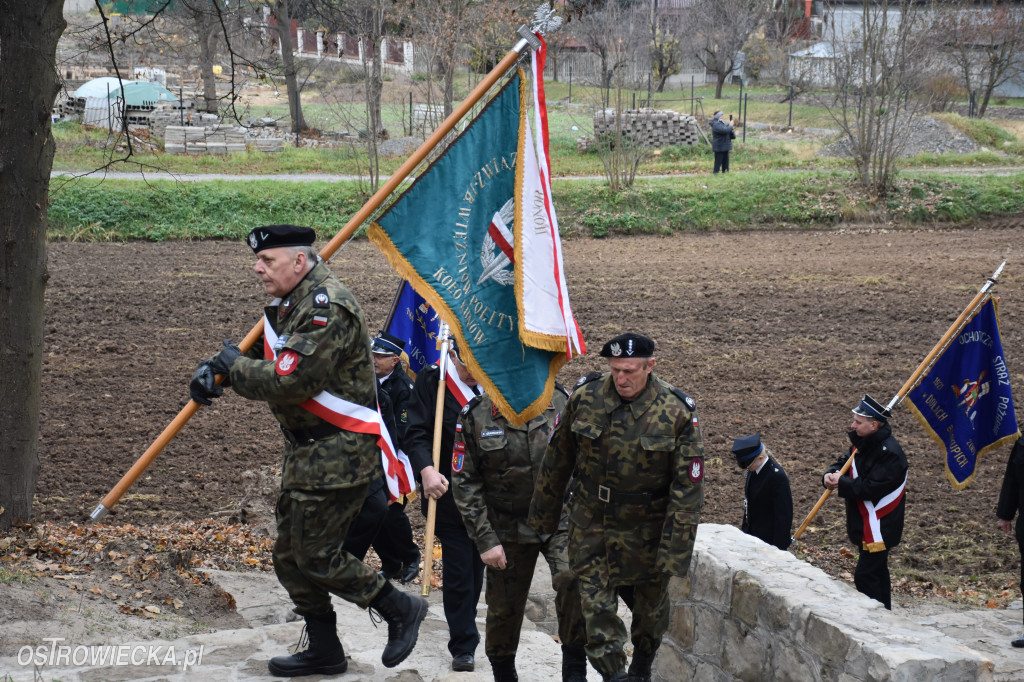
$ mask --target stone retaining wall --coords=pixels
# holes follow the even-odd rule
[[[673,604],[670,627],[656,660],[653,679],[663,682],[686,680],[731,681],[855,682],[859,681],[956,682],[993,680],[993,662],[941,632],[885,610],[879,603],[858,593],[851,585],[833,580],[815,567],[727,525],[700,524],[689,577],[671,580],[670,597]]]

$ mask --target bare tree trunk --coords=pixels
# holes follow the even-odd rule
[[[203,111],[215,114],[219,113],[219,104],[216,79],[213,70],[213,63],[217,34],[214,29],[214,16],[205,7],[195,10],[194,18],[199,50],[200,71],[202,75],[204,99]]]
[[[382,43],[384,16],[384,8],[381,0],[376,0],[373,5],[370,24],[371,62],[367,82],[366,98],[367,106],[367,147],[369,159],[369,177],[370,191],[375,192],[379,185],[380,174],[378,145],[383,128],[381,110],[381,98],[383,86],[382,65]]]
[[[456,45],[453,43],[444,48],[442,60],[442,95],[444,111],[444,118],[450,115],[453,110],[454,90],[454,81],[456,54]]]
[[[308,129],[301,108],[300,90],[298,86],[296,68],[291,33],[291,20],[288,0],[279,0],[271,5],[278,27],[278,31],[281,48],[281,53],[289,105],[289,110],[293,123],[293,132],[297,133]]]
[[[721,72],[716,75],[717,81],[716,79],[715,99],[722,100],[722,92],[724,84],[727,74]]]
[[[0,191],[5,207],[0,213],[0,370],[0,395],[4,396],[0,416],[0,460],[4,475],[0,475],[0,530],[30,517],[39,468],[37,439],[43,344],[44,291],[48,277],[46,265],[47,198],[55,144],[50,129],[50,114],[59,86],[55,65],[57,43],[66,26],[63,16],[63,0],[0,0],[0,91]]]

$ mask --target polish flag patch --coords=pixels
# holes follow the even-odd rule
[[[326,326],[328,322],[327,316],[318,315],[314,315],[312,319],[313,324],[317,326]]]
[[[279,354],[275,366],[276,374],[283,376],[291,374],[297,366],[299,359],[298,354],[290,349]]]

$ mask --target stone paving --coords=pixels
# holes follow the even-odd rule
[[[120,665],[58,665],[37,667],[19,664],[16,656],[0,658],[0,682],[118,682],[122,680],[241,682],[272,680],[266,666],[270,657],[287,654],[300,637],[301,621],[285,622],[293,616],[288,598],[273,575],[211,571],[211,577],[236,599],[237,609],[251,628],[199,634],[171,641],[125,642]],[[339,635],[349,659],[348,672],[337,676],[305,676],[300,680],[337,680],[344,682],[481,682],[493,679],[482,644],[477,648],[475,672],[453,672],[447,646],[448,634],[441,603],[441,593],[433,590],[428,598],[431,605],[426,619],[422,624],[416,648],[405,662],[392,669],[384,668],[379,659],[387,639],[387,624],[372,625],[367,611],[335,598]],[[516,664],[522,681],[560,680],[560,646],[542,626],[554,604],[545,562],[539,562],[527,614],[542,624],[525,620]],[[485,605],[481,602],[478,608],[478,626],[483,634]],[[179,664],[164,663],[171,646]],[[587,682],[599,682],[600,676],[591,668]],[[186,670],[180,663],[189,656],[192,666]],[[419,594],[420,585],[404,588]]]
[[[266,669],[270,657],[284,654],[299,640],[301,621],[292,621],[290,602],[273,575],[211,571],[213,579],[235,598],[238,611],[251,627],[195,635],[171,641],[111,642],[111,646],[123,645],[120,665],[85,665],[69,661],[50,666],[20,665],[16,656],[0,658],[0,682],[118,682],[122,680],[244,682],[273,679]],[[416,648],[407,660],[392,670],[383,667],[379,659],[388,635],[385,623],[375,628],[366,612],[336,598],[340,636],[350,660],[347,673],[335,677],[309,676],[303,680],[333,679],[346,682],[482,682],[493,679],[482,645],[477,649],[476,670],[470,673],[451,672],[440,592],[431,591],[429,612],[422,626]],[[992,662],[992,680],[998,682],[1024,681],[1024,649],[1012,649],[1008,642],[1022,631],[1022,604],[1019,600],[1008,610],[955,610],[928,604],[894,608],[894,614],[935,629]],[[525,682],[560,679],[560,648],[550,633],[553,606],[550,579],[544,566],[540,565],[535,577],[517,661],[520,677]],[[478,609],[478,624],[483,633],[485,608],[482,601]],[[600,676],[591,668],[587,682],[599,682]],[[166,659],[171,646],[179,664],[175,665]],[[190,656],[188,668],[181,664]]]

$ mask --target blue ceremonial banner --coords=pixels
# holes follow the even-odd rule
[[[1016,419],[1008,371],[1005,362],[999,333],[995,301],[989,295],[907,397],[909,407],[936,443],[945,450],[947,476],[955,489],[963,489],[974,477],[978,457],[1020,436]]]
[[[427,303],[423,297],[416,293],[407,281],[403,281],[401,290],[397,297],[391,320],[385,331],[405,341],[405,351],[410,372],[414,375],[419,373],[422,369],[438,362],[440,354],[437,344],[440,322],[439,316]]]
[[[522,71],[513,77],[434,163],[368,228],[369,239],[386,255],[391,264],[450,326],[460,348],[460,357],[505,417],[519,425],[542,413],[549,403],[556,373],[566,361],[566,353],[526,346],[520,338],[513,263],[515,255],[510,231],[516,220],[516,161],[525,130],[525,89]]]

